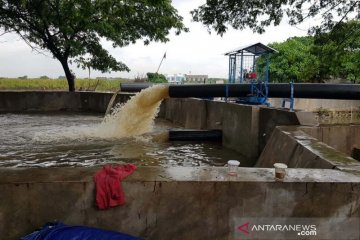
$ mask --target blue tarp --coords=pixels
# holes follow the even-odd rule
[[[134,237],[127,234],[110,231],[93,228],[81,226],[71,226],[60,223],[55,223],[53,224],[46,224],[42,229],[24,237],[20,238],[20,240],[141,240],[140,238]]]

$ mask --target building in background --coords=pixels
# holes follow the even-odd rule
[[[206,83],[208,80],[208,75],[197,75],[185,74],[185,79],[186,83]]]
[[[185,79],[185,75],[180,73],[178,74],[168,74],[167,73],[166,78],[169,83],[176,84],[180,84],[184,83]]]
[[[166,77],[167,81],[172,84],[196,83],[210,83],[210,81],[208,77],[208,75],[201,75],[183,74],[180,73],[176,74],[167,74]]]

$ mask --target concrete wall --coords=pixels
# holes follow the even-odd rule
[[[255,162],[258,156],[258,131],[259,109],[257,106],[253,106],[229,103],[212,101],[197,99],[176,99],[172,98],[165,101],[163,108],[159,116],[190,129],[221,129],[223,132],[223,145],[238,152],[243,156]]]
[[[251,106],[235,104],[225,104],[223,116],[222,126],[223,134],[223,145],[232,149],[236,150],[250,159],[254,159],[254,163],[258,157],[258,151],[257,153],[259,143],[258,139],[259,129],[259,108],[255,106]],[[214,114],[217,114],[216,109]]]
[[[203,129],[221,129],[223,132],[223,145],[238,152],[255,163],[275,127],[279,125],[294,125],[305,124],[309,122],[309,117],[304,117],[299,113],[291,112],[284,110],[255,106],[230,103],[220,102],[198,99],[176,99],[172,98],[165,101],[160,112],[160,116],[183,126],[186,128]],[[312,125],[315,121],[310,121]]]
[[[309,168],[330,169],[339,168],[337,169],[350,168],[360,168],[360,163],[342,152],[341,152],[311,136],[302,131],[302,127],[277,127],[273,132],[265,148],[261,154],[257,163],[256,164],[257,167],[272,167],[274,163],[284,163],[288,165],[288,167],[295,168]]]
[[[175,123],[183,126],[190,129],[207,129],[207,105],[206,101],[201,100],[197,99],[189,99],[186,98],[182,99],[165,99],[165,113],[164,118],[170,120]]]
[[[294,105],[295,109],[305,111],[315,112],[317,121],[322,124],[360,124],[360,100],[343,100],[321,99],[295,99],[295,103]],[[270,99],[269,102],[272,107],[281,108],[282,106],[282,99]],[[288,108],[289,103],[285,106]]]
[[[359,176],[350,173],[332,170],[289,169],[285,182],[275,182],[273,169],[240,168],[237,177],[228,177],[226,168],[169,168],[145,167],[138,170],[122,183],[126,196],[126,205],[100,211],[94,205],[95,190],[92,177],[97,168],[12,169],[0,169],[0,235],[2,240],[14,240],[33,231],[49,221],[58,220],[68,224],[83,225],[124,232],[148,239],[165,240],[218,239],[233,239],[234,229],[230,223],[237,217],[359,217],[360,197]]]
[[[316,112],[316,116],[320,124],[360,124],[360,109],[356,109],[358,110],[336,110],[332,111],[326,110],[320,110]]]
[[[360,147],[360,125],[323,125],[325,126],[309,127],[304,126],[297,128],[300,130],[319,140],[320,141],[325,143],[341,152],[345,153],[350,156],[354,147]]]
[[[262,152],[266,145],[272,133],[276,126],[295,125],[300,125],[300,122],[296,114],[296,113],[285,110],[280,109],[268,108],[263,107],[260,111],[259,118],[259,146],[258,150],[259,156],[261,152]]]
[[[113,94],[114,93],[88,92],[71,92],[51,91],[47,92],[41,91],[38,92],[34,91],[25,91],[21,92],[9,91],[0,91],[0,112],[19,112],[34,111],[38,112],[45,111],[76,111],[99,112],[105,112],[108,104]],[[124,102],[128,100],[131,94],[119,94],[115,102]]]
[[[321,108],[325,109],[334,110],[349,110],[354,109],[352,110],[360,109],[360,100],[347,100],[325,99],[301,99],[299,98],[294,100],[294,108],[306,111],[316,111]],[[282,107],[282,99],[280,98],[272,98],[268,100],[272,107],[276,107],[278,108]]]

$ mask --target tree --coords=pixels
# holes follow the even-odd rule
[[[314,45],[312,48],[312,54],[319,58],[319,74],[322,79],[334,77],[353,81],[354,82],[360,82],[360,21],[353,20],[345,23],[340,24],[330,32],[319,34],[315,36]]]
[[[100,41],[105,39],[112,42],[113,47],[122,47],[141,39],[147,44],[151,41],[158,41],[165,42],[169,40],[167,36],[172,28],[178,34],[182,31],[187,31],[182,22],[182,18],[173,7],[170,0],[155,1],[145,0],[136,1],[132,0],[125,1],[111,0],[0,0],[0,28],[7,32],[15,32],[29,45],[36,51],[47,50],[51,52],[54,58],[59,60],[64,70],[69,86],[69,91],[75,91],[74,76],[69,67],[69,63],[75,61],[79,62],[85,56],[90,57],[91,68],[104,72],[115,71],[130,71],[124,63],[118,61],[103,48]]]
[[[240,30],[248,27],[255,32],[263,33],[266,26],[273,25],[279,25],[284,16],[287,15],[290,24],[295,25],[300,23],[309,18],[322,18],[321,24],[310,29],[310,32],[320,32],[329,31],[342,22],[352,18],[356,19],[360,19],[360,1],[356,0],[266,0],[255,0],[249,1],[227,0],[207,0],[207,2],[191,12],[194,21],[201,22],[209,28],[213,27],[216,32],[221,35],[226,32],[228,25]]]
[[[298,82],[306,82],[323,81],[329,79],[339,79],[356,82],[360,82],[360,32],[353,34],[360,29],[360,21],[352,21],[341,23],[330,32],[323,33],[312,36],[290,38],[284,42],[280,43],[272,43],[268,45],[280,52],[270,55],[270,80],[278,82],[288,82],[291,80]],[[257,60],[257,71],[262,75],[265,68],[265,60],[260,56]]]
[[[275,82],[289,82],[292,80],[296,82],[309,82],[318,81],[319,79],[318,72],[319,74],[319,62],[317,57],[311,53],[312,48],[313,46],[314,38],[310,36],[306,37],[296,37],[290,38],[284,42],[280,43],[272,43],[268,45],[278,51],[278,53],[271,54],[269,59],[270,81]],[[258,72],[260,70],[261,75],[261,70],[265,69],[265,60],[261,57],[257,59]]]
[[[148,81],[154,83],[166,83],[168,82],[166,78],[163,74],[156,73],[152,73],[148,72],[147,75]]]
[[[27,75],[23,75],[25,76],[21,76],[17,78],[20,79],[24,80],[28,79],[28,76]]]
[[[80,57],[80,58],[76,60],[77,64],[77,67],[81,67],[84,70],[88,70],[88,78],[90,81],[92,63],[91,59],[86,58],[82,57]]]

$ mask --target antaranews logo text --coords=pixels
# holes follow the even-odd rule
[[[245,234],[249,234],[252,232],[295,232],[300,236],[316,236],[317,234],[317,229],[315,224],[308,225],[297,224],[293,225],[285,224],[286,225],[278,224],[252,224],[252,226],[249,222],[239,225],[237,229],[241,232]]]

